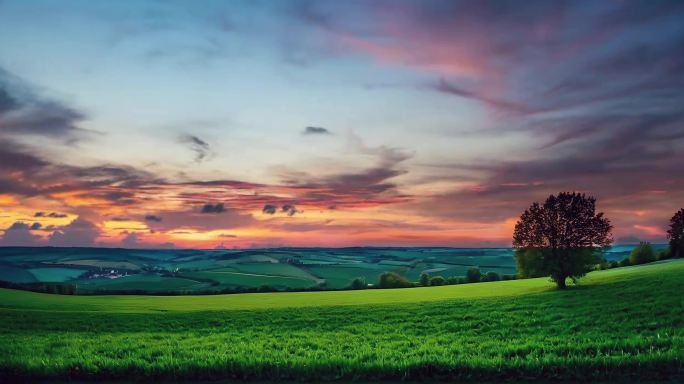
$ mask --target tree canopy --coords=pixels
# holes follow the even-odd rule
[[[651,262],[656,260],[656,254],[653,248],[649,242],[641,242],[638,246],[634,248],[630,254],[629,259],[630,265],[636,265]]]
[[[405,277],[393,272],[385,272],[380,275],[378,286],[380,288],[404,288],[411,287],[411,284]]]
[[[684,207],[672,216],[670,223],[670,227],[667,232],[672,257],[684,257]]]
[[[467,282],[472,283],[480,282],[482,274],[479,268],[473,267],[474,268],[469,268],[466,274],[466,276]]]
[[[595,205],[596,198],[578,193],[563,192],[548,197],[544,204],[534,203],[522,214],[514,229],[513,246],[516,250],[516,260],[519,272],[522,277],[550,276],[560,288],[565,288],[565,282],[568,277],[576,279],[587,273],[596,261],[598,250],[610,245],[613,240],[611,235],[612,225],[602,212],[596,213]]]

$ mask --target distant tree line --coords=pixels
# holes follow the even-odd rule
[[[0,281],[0,288],[5,288],[25,290],[34,292],[67,295],[73,295],[77,294],[77,287],[75,284],[61,283],[17,283],[2,281]]]
[[[351,284],[346,289],[352,290],[380,288],[381,289],[404,288],[451,285],[508,280],[514,280],[518,277],[514,274],[500,274],[496,272],[490,271],[483,274],[478,267],[472,267],[467,271],[466,276],[454,276],[444,277],[439,275],[435,276],[431,276],[425,272],[421,274],[418,282],[414,282],[410,281],[404,276],[395,272],[384,272],[379,277],[377,283],[373,284],[368,284],[365,279],[360,277],[353,280]]]

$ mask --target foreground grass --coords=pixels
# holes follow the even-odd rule
[[[122,296],[88,297],[56,296],[0,289],[0,375],[66,378],[264,379],[330,380],[335,379],[454,379],[487,380],[514,379],[681,379],[684,375],[684,299],[681,294],[684,281],[684,261],[675,261],[591,273],[579,287],[557,292],[546,279],[537,279],[430,288],[333,292],[285,293],[184,297],[148,297]]]

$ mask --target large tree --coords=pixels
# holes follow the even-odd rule
[[[566,279],[570,277],[574,280],[586,274],[596,262],[600,250],[611,244],[613,240],[611,235],[612,225],[603,213],[596,213],[595,206],[596,198],[578,193],[562,192],[555,196],[551,195],[542,205],[535,202],[521,216],[515,227],[513,238],[513,246],[516,251],[516,260],[519,274],[523,277],[531,277],[550,276],[560,289],[566,288]]]
[[[667,232],[667,235],[670,241],[670,250],[672,257],[684,257],[684,208],[681,208],[671,219],[670,224],[670,228]]]

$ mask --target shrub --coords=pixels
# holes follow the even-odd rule
[[[457,280],[459,285],[460,284],[464,284],[468,283],[467,279],[464,277],[460,277]]]
[[[419,281],[421,286],[426,286],[430,285],[430,275],[424,272],[422,273],[421,273]]]
[[[451,276],[447,278],[447,284],[450,285],[454,285],[459,284],[459,278],[455,276]]]
[[[435,276],[430,279],[430,285],[433,286],[441,286],[445,284],[446,282],[446,280],[441,276]]]
[[[609,268],[616,268],[620,266],[618,261],[617,261],[614,260],[609,262]]]
[[[359,277],[354,279],[349,287],[350,289],[355,290],[367,289],[368,286],[365,280],[365,279]]]
[[[502,276],[502,280],[516,280],[517,278],[518,277],[514,274],[503,274]]]
[[[406,278],[396,273],[392,272],[385,272],[380,275],[379,279],[378,288],[405,288],[413,286]]]
[[[490,271],[486,273],[487,282],[488,281],[499,281],[501,280],[501,276],[497,273],[492,271]]]
[[[628,256],[621,261],[619,262],[619,266],[622,267],[628,266],[630,265],[630,261]]]
[[[671,256],[671,250],[669,247],[665,249],[658,252],[657,252],[656,256],[656,260],[665,260],[670,258]]]
[[[468,270],[466,275],[466,279],[468,283],[473,283],[480,282],[482,277],[482,275],[479,269],[480,268],[473,267]]]
[[[637,247],[633,249],[629,257],[629,261],[631,265],[641,264],[655,261],[655,253],[650,243],[646,242],[641,242]]]
[[[273,292],[278,291],[273,287],[269,285],[265,284],[258,287],[257,292]]]

